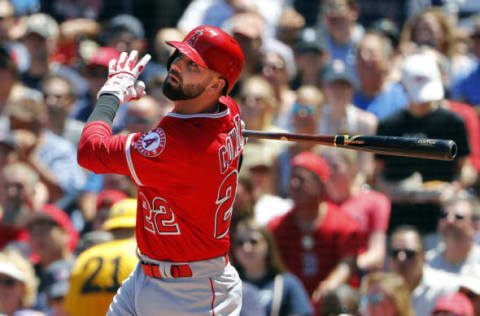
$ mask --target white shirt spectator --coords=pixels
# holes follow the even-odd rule
[[[458,275],[462,273],[464,269],[479,263],[480,261],[480,245],[474,244],[467,257],[464,261],[458,264],[450,264],[445,261],[444,256],[445,247],[443,243],[440,243],[437,247],[428,251],[426,255],[427,265],[434,269],[441,270]]]

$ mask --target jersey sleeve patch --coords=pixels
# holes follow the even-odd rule
[[[154,157],[160,155],[163,151],[166,145],[166,135],[163,129],[158,127],[146,133],[141,135],[134,144],[134,148],[142,155],[146,157]]]

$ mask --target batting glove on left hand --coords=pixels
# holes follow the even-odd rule
[[[111,94],[117,97],[121,104],[129,102],[132,100],[138,99],[145,95],[145,84],[141,81],[137,81],[138,77],[152,57],[147,53],[137,64],[138,53],[135,49],[127,56],[127,52],[122,52],[118,60],[111,60],[109,64],[109,70],[108,79],[97,95],[97,99],[104,94]]]

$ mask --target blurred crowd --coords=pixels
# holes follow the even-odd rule
[[[381,135],[455,140],[458,154],[452,162],[375,154],[302,143],[249,139],[244,151],[230,232],[232,261],[243,279],[243,315],[480,316],[480,85],[480,0],[165,0],[159,1],[137,0],[0,0],[0,315],[49,315],[53,316],[104,315],[117,289],[137,264],[135,236],[136,188],[128,175],[94,174],[78,166],[76,148],[82,129],[95,104],[97,93],[107,79],[109,61],[118,57],[120,52],[134,50],[154,56],[140,77],[146,83],[148,96],[121,106],[114,122],[114,133],[133,133],[150,131],[174,106],[163,94],[162,85],[167,72],[166,63],[173,50],[164,41],[181,40],[190,29],[203,24],[218,26],[234,36],[245,54],[245,66],[241,78],[230,95],[238,102],[246,129],[310,134]]]

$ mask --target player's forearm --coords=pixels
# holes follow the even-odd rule
[[[108,94],[102,94],[99,98],[87,122],[98,121],[103,121],[112,127],[114,118],[119,106],[119,102],[118,98],[112,95]]]

